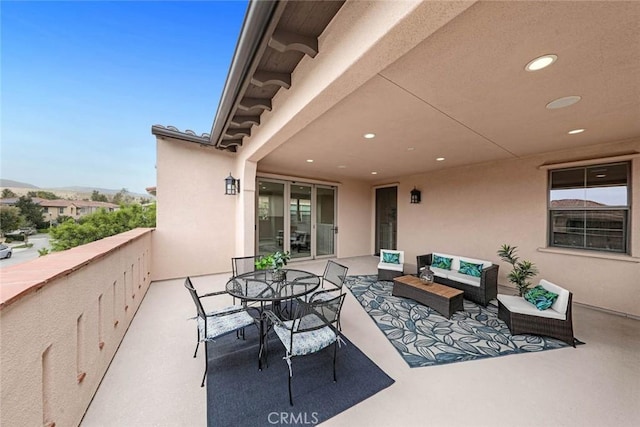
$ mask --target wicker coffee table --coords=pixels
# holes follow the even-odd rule
[[[436,310],[445,317],[450,318],[453,313],[457,311],[463,310],[463,298],[464,292],[438,283],[426,283],[414,276],[406,275],[395,278],[392,293],[393,296],[409,298]]]

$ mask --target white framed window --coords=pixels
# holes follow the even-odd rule
[[[630,198],[631,191],[630,162],[620,162],[549,170],[548,227],[548,246],[620,253],[629,253],[630,228],[629,223],[631,207]]]

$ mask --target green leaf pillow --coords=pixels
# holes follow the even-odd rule
[[[477,264],[464,261],[460,259],[460,264],[459,273],[476,277],[481,277],[483,266],[482,264]]]
[[[400,254],[398,253],[383,252],[383,262],[386,263],[396,264],[400,264]]]
[[[452,260],[454,259],[450,258],[444,257],[438,255],[434,255],[433,258],[432,263],[432,267],[439,268],[447,270],[451,270]]]
[[[524,297],[527,301],[536,306],[537,310],[545,310],[552,306],[558,297],[558,294],[549,291],[540,285],[539,285],[527,291]]]

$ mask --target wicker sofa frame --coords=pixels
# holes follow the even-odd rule
[[[475,302],[486,307],[491,300],[497,298],[497,282],[499,265],[493,264],[483,269],[480,278],[480,286],[474,286],[459,282],[449,279],[436,276],[434,279],[435,282],[464,291],[464,298]],[[419,275],[422,268],[431,265],[433,254],[417,255],[417,274]]]
[[[570,291],[569,295],[566,316],[566,320],[557,319],[511,312],[506,306],[499,301],[498,312],[498,318],[504,321],[507,325],[512,335],[527,334],[547,336],[561,340],[575,347],[575,340],[573,331],[572,312],[572,294]]]
[[[404,275],[404,273],[400,271],[389,270],[383,269],[378,269],[378,280],[383,281],[392,281],[394,278],[399,277]]]

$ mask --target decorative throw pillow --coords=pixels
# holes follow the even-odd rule
[[[482,264],[476,264],[460,260],[460,264],[459,273],[476,277],[481,277],[483,266]]]
[[[383,262],[386,263],[396,264],[400,264],[400,255],[401,254],[397,253],[384,252],[383,255]]]
[[[549,291],[540,285],[539,285],[526,292],[524,298],[529,302],[536,306],[537,309],[542,311],[548,309],[555,301],[558,297],[558,294]]]
[[[434,255],[433,258],[432,263],[432,267],[439,268],[447,270],[451,269],[452,260],[454,259],[450,258],[444,257],[438,255]]]

